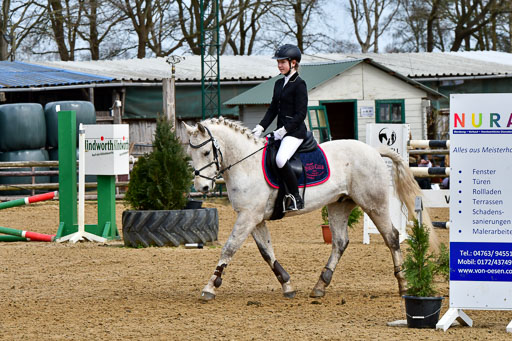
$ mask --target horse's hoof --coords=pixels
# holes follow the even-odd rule
[[[320,298],[325,296],[325,291],[324,291],[317,289],[313,289],[309,296],[312,298]]]
[[[289,291],[291,292],[287,292],[283,293],[284,297],[286,298],[293,299],[296,295],[296,291]]]
[[[201,294],[200,300],[204,302],[207,302],[212,300],[215,299],[215,294],[214,294],[207,292],[203,291]]]

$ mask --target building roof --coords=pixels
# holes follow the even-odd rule
[[[111,81],[113,78],[101,76],[82,73],[44,66],[30,64],[19,62],[0,61],[0,89],[51,86],[68,85],[89,83],[106,82]]]
[[[367,59],[351,60],[340,62],[333,62],[309,64],[301,64],[300,69],[300,77],[306,81],[308,92],[335,77],[343,73],[357,65],[363,63],[369,64],[400,79],[405,82],[426,92],[433,97],[437,98],[445,96],[430,88],[425,86],[386,67],[377,63],[367,57]],[[270,104],[272,97],[273,89],[275,81],[282,76],[276,76],[241,94],[225,102],[224,105],[245,105]]]
[[[381,65],[408,77],[420,80],[425,78],[440,77],[474,77],[496,75],[512,77],[512,54],[503,52],[489,51],[469,52],[400,53],[330,54],[303,55],[302,63],[337,62],[370,58]],[[35,64],[95,75],[110,77],[117,81],[146,82],[155,82],[171,77],[171,66],[167,63],[165,58],[148,58],[144,59],[85,61],[46,61],[34,62]],[[221,55],[220,60],[220,72],[221,80],[228,81],[266,80],[279,74],[274,60],[269,56],[237,56]],[[201,78],[201,57],[197,55],[190,55],[176,65],[176,78],[178,82],[199,82]]]

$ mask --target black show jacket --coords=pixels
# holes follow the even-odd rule
[[[283,89],[284,78],[280,78],[275,82],[272,100],[270,106],[261,122],[259,124],[265,129],[270,125],[277,115],[277,129],[284,126],[287,132],[286,136],[292,136],[301,139],[305,139],[307,130],[306,126],[304,122],[307,114],[308,95],[305,81],[299,77],[296,71],[291,77]]]

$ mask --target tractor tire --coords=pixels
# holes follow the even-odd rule
[[[216,208],[202,208],[200,209],[168,210],[128,210],[123,212],[122,221],[122,227],[124,243],[126,246],[137,247],[162,246],[177,246],[187,243],[204,243],[216,241],[218,236],[218,212]]]

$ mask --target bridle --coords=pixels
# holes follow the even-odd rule
[[[214,183],[216,179],[221,177],[224,170],[220,170],[220,164],[218,156],[220,155],[221,159],[221,162],[223,162],[223,156],[221,151],[217,140],[213,136],[210,131],[207,127],[203,126],[203,127],[207,132],[210,138],[207,140],[197,145],[193,145],[189,140],[189,146],[194,149],[198,149],[204,146],[210,142],[212,143],[212,149],[214,157],[214,160],[206,165],[199,169],[198,170],[194,169],[194,175],[210,180]],[[208,177],[199,173],[213,164],[216,166],[217,172],[214,177]]]
[[[223,173],[228,170],[235,165],[241,162],[265,148],[268,145],[265,145],[254,152],[250,154],[238,161],[226,167],[221,169],[220,165],[223,161],[223,156],[221,151],[217,140],[213,136],[210,131],[206,126],[201,126],[205,129],[209,136],[209,139],[197,145],[193,145],[189,140],[189,146],[194,149],[200,148],[206,145],[210,142],[212,143],[212,149],[214,157],[214,160],[206,165],[199,169],[194,169],[194,175],[213,181],[213,188],[216,180],[222,177]],[[212,177],[210,177],[200,174],[200,172],[214,164],[217,170],[216,174]],[[219,154],[221,159],[219,163]],[[270,139],[268,144],[272,144],[271,143]]]

